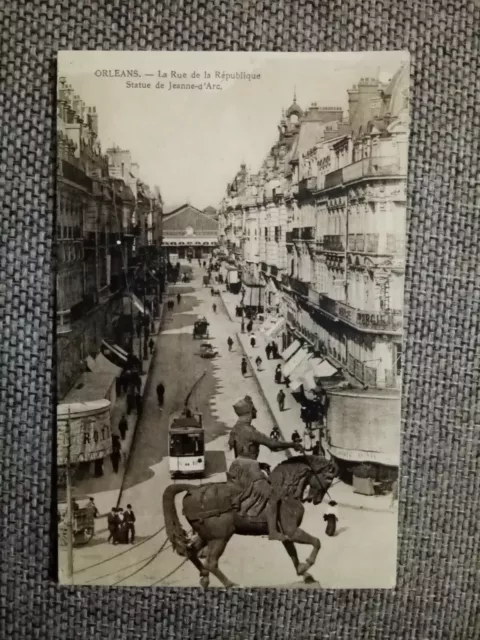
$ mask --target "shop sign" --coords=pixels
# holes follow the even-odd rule
[[[61,466],[67,464],[68,443],[70,438],[70,459],[72,466],[81,462],[87,462],[103,458],[110,454],[112,450],[112,436],[110,416],[110,401],[106,400],[96,401],[66,405],[59,405],[57,417],[57,464]]]
[[[346,461],[359,462],[368,462],[380,464],[388,466],[399,466],[399,456],[394,456],[396,455],[381,452],[369,451],[359,451],[346,449],[330,445],[328,448],[332,455]]]

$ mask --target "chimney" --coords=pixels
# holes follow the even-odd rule
[[[98,136],[98,115],[96,112],[96,106],[89,108],[89,121],[90,127],[92,131],[95,136]]]

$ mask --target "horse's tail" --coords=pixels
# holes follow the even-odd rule
[[[182,556],[187,555],[189,544],[189,538],[180,521],[177,512],[175,504],[175,496],[181,492],[190,491],[193,485],[187,484],[172,484],[167,487],[163,494],[163,511],[167,537],[170,541],[175,552]]]

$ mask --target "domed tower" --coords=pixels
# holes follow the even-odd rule
[[[296,91],[294,91],[294,96],[292,105],[288,109],[286,113],[286,117],[289,128],[296,127],[299,123],[304,113],[300,106],[296,103]]]

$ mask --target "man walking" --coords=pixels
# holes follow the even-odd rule
[[[112,436],[112,447],[111,460],[114,473],[118,473],[119,469],[119,464],[121,457],[121,447],[120,442],[118,436]]]
[[[269,360],[272,352],[272,349],[270,343],[268,343],[265,348],[266,355],[268,360]]]
[[[177,295],[177,304],[180,305],[181,301],[181,295],[179,292]]]
[[[229,335],[227,342],[228,346],[228,350],[231,351],[232,347],[234,343],[233,344],[233,340]]]
[[[250,344],[252,348],[255,348],[256,344],[256,340],[254,335],[252,334],[250,341]]]
[[[159,407],[163,407],[164,401],[165,388],[164,384],[161,382],[157,385],[156,390],[158,402]]]
[[[217,307],[215,303],[213,303],[212,308],[214,313],[216,313],[217,309]]]
[[[247,361],[245,357],[243,357],[241,363],[241,373],[244,378],[247,373]]]
[[[149,347],[150,355],[152,355],[154,350],[155,344],[152,338],[150,338],[148,345]]]
[[[125,440],[126,433],[128,429],[128,423],[125,415],[123,415],[119,423],[118,427],[120,434],[122,440]]]
[[[118,527],[118,523],[117,510],[114,506],[111,510],[107,517],[107,522],[109,534],[107,541],[109,543],[114,541]]]
[[[277,395],[277,400],[279,407],[280,411],[284,412],[285,398],[286,397],[284,392],[283,389],[280,389]]]
[[[131,504],[128,504],[125,512],[124,513],[124,517],[126,525],[127,533],[127,542],[134,543],[135,535],[135,526],[134,524],[136,520]]]

